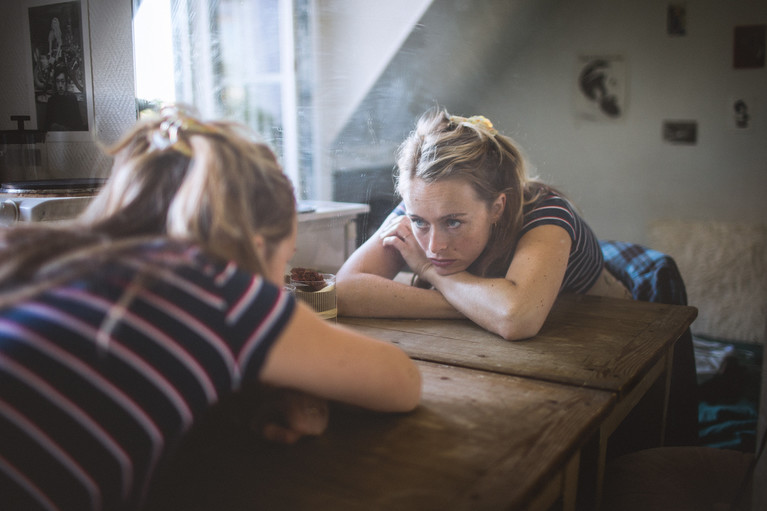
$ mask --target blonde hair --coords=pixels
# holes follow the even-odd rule
[[[261,273],[266,265],[255,247],[254,236],[264,236],[267,259],[276,244],[293,233],[296,212],[293,186],[266,145],[255,142],[244,127],[230,122],[203,122],[172,109],[160,117],[141,121],[106,152],[114,158],[111,176],[101,191],[79,218],[66,224],[28,224],[0,231],[0,306],[29,295],[85,272],[94,264],[156,239],[198,244],[205,253],[223,260],[230,260],[255,273]]]
[[[528,176],[524,156],[511,138],[498,133],[489,120],[480,116],[467,118],[450,115],[445,109],[432,108],[421,116],[414,130],[400,146],[397,153],[396,188],[401,195],[404,179],[411,180],[417,178],[428,183],[451,178],[463,179],[473,187],[479,197],[489,208],[501,193],[506,195],[506,204],[501,217],[493,227],[487,246],[474,263],[468,268],[472,273],[483,276],[490,275],[503,275],[508,267],[514,251],[518,234],[522,227],[524,206],[537,200],[552,188]]]

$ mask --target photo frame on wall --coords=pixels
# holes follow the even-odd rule
[[[662,137],[665,142],[677,145],[696,145],[698,137],[698,123],[694,120],[664,120],[662,126]]]
[[[575,114],[578,119],[593,121],[620,121],[626,116],[627,95],[627,70],[626,59],[621,55],[578,55],[577,60],[577,67],[575,81]]]
[[[767,45],[767,25],[748,25],[734,27],[733,52],[733,67],[737,69],[744,69],[765,68],[765,52]]]
[[[683,36],[687,35],[687,8],[685,2],[672,2],[667,5],[667,25],[666,29],[669,36]]]
[[[30,70],[32,77],[34,103],[38,130],[46,131],[46,141],[90,141],[93,127],[93,94],[88,19],[88,0],[74,0],[55,2],[48,0],[26,0],[26,5]]]
[[[726,107],[726,115],[727,127],[733,130],[742,132],[751,130],[757,121],[756,114],[759,110],[757,103],[759,98],[751,96],[732,95],[727,98]]]

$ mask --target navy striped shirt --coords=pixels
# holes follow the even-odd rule
[[[9,509],[116,510],[137,508],[144,497],[154,470],[204,410],[247,381],[256,381],[266,355],[294,311],[294,299],[259,276],[244,271],[232,263],[218,263],[196,250],[157,245],[95,269],[87,276],[0,311],[0,507]],[[136,278],[148,266],[152,269],[147,281]]]
[[[597,280],[604,266],[604,258],[597,238],[591,229],[566,199],[558,195],[551,193],[546,195],[536,202],[525,207],[523,213],[523,225],[519,234],[518,239],[531,230],[542,225],[556,225],[566,230],[572,242],[566,271],[560,292],[586,293]],[[406,210],[403,201],[393,210],[392,215],[406,215]]]
[[[548,194],[533,204],[524,207],[523,225],[519,235],[520,239],[526,232],[543,225],[556,225],[564,229],[571,238],[571,245],[567,268],[563,281],[560,292],[586,293],[594,284],[598,278],[604,266],[604,258],[597,238],[591,229],[568,201],[559,195],[553,194]]]

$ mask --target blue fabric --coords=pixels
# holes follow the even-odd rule
[[[636,244],[626,242],[601,240],[600,244],[608,270],[628,288],[635,300],[680,305],[687,305],[686,290],[681,275],[673,258],[661,252]]]
[[[736,403],[728,404],[714,404],[703,401],[699,404],[700,435],[701,444],[709,447],[733,449],[745,452],[753,452],[756,444],[756,431],[758,423],[758,403],[749,401],[745,398]]]

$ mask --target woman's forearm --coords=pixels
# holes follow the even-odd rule
[[[337,280],[338,313],[342,316],[406,318],[459,318],[464,317],[438,291],[418,288],[376,275],[365,273],[356,273]]]
[[[465,316],[484,328],[501,336],[508,340],[517,340],[532,337],[539,331],[550,309],[550,304],[524,299],[516,284],[504,278],[483,278],[464,272],[443,276],[434,274],[427,277],[444,298]]]

